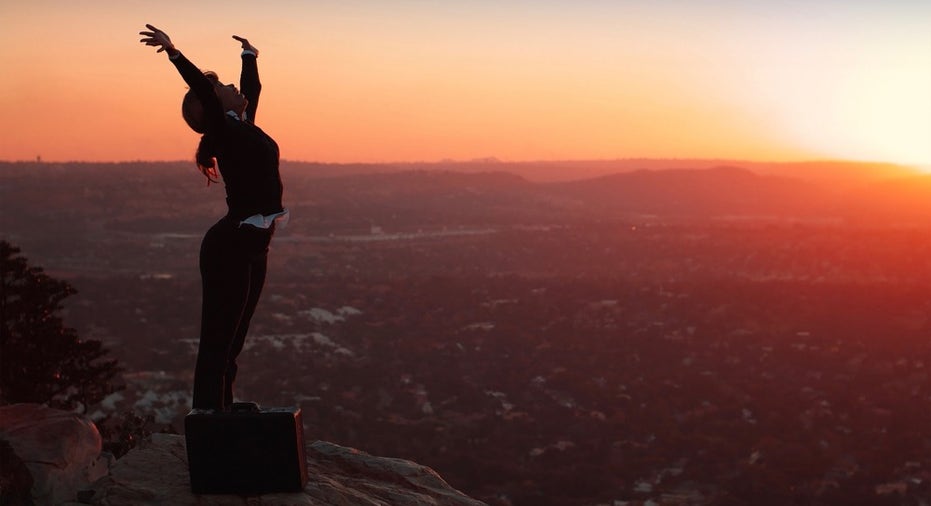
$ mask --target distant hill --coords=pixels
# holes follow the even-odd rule
[[[778,162],[759,162],[716,159],[652,159],[633,158],[610,160],[544,161],[504,162],[493,159],[413,163],[369,164],[330,164],[284,161],[283,166],[286,170],[312,177],[329,177],[345,175],[410,171],[414,170],[468,172],[507,172],[519,175],[530,181],[541,182],[550,182],[580,180],[613,174],[643,170],[656,171],[678,169],[700,170],[727,166],[744,168],[758,174],[791,177],[826,184],[838,189],[851,188],[874,181],[915,175],[917,169],[889,163],[839,161]]]
[[[529,176],[537,166],[484,160],[443,164],[339,166],[285,163],[282,169],[287,203],[296,218],[292,229],[305,233],[334,229],[366,230],[374,224],[396,230],[442,227],[484,226],[653,217],[657,219],[764,218],[851,220],[855,222],[931,223],[931,176],[917,175],[901,167],[878,164],[827,163],[738,166],[623,170],[565,181],[542,182]],[[164,233],[198,233],[224,212],[222,185],[208,186],[190,162],[174,162],[106,164],[0,163],[0,229],[22,235],[37,227],[63,234],[83,232],[82,238],[101,228],[131,232]],[[579,162],[580,174],[642,164],[658,166],[672,161]],[[547,163],[547,170],[569,170],[574,162]]]
[[[593,206],[606,210],[678,216],[705,217],[726,215],[733,216],[789,216],[810,215],[826,209],[828,194],[823,187],[797,179],[773,176],[761,176],[745,169],[729,167],[720,167],[706,170],[646,170],[610,175],[582,181],[549,184],[551,191],[576,198]]]
[[[359,214],[366,207],[372,215],[382,218],[405,215],[413,220],[418,214],[427,216],[433,224],[444,221],[473,223],[484,220],[496,223],[519,222],[556,222],[561,220],[645,217],[687,219],[729,218],[740,219],[764,218],[769,219],[837,219],[854,214],[847,199],[850,192],[799,178],[760,174],[738,167],[717,167],[703,170],[680,169],[631,171],[566,182],[539,183],[505,172],[470,173],[422,170],[323,178],[304,177],[290,183],[290,189],[305,197],[297,205],[310,214],[315,209],[344,210],[344,214]],[[859,192],[870,186],[856,186]]]

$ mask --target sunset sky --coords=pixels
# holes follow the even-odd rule
[[[0,160],[99,161],[191,159],[197,139],[180,118],[180,100],[186,87],[165,56],[137,42],[146,22],[162,28],[197,66],[218,72],[223,81],[238,81],[239,45],[230,35],[246,36],[261,52],[259,63],[264,88],[257,123],[279,142],[284,159],[331,162],[425,161],[495,157],[505,160],[597,159],[635,157],[692,157],[782,161],[835,158],[931,165],[931,2],[924,0],[532,0],[357,0],[173,1],[32,0],[0,3],[0,107],[3,111]]]

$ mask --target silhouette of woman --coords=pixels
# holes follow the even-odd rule
[[[223,85],[214,73],[202,72],[175,47],[166,33],[147,23],[141,42],[166,53],[190,88],[182,102],[182,116],[191,128],[202,135],[196,154],[197,165],[207,179],[207,185],[221,177],[225,186],[228,213],[207,231],[200,248],[200,269],[202,280],[202,302],[201,331],[194,379],[193,404],[194,409],[225,410],[233,403],[232,386],[238,370],[236,360],[243,347],[245,336],[265,281],[268,247],[277,222],[287,219],[288,211],[282,207],[282,185],[279,173],[279,145],[254,124],[261,87],[257,67],[258,50],[244,38],[233,36],[242,46],[241,93],[233,84]]]

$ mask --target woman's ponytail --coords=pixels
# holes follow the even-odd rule
[[[200,140],[196,154],[196,163],[198,168],[207,179],[208,186],[212,183],[219,183],[218,165],[215,148],[209,135],[203,135]]]

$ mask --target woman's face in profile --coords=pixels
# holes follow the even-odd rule
[[[226,110],[232,110],[238,114],[242,114],[248,104],[248,100],[239,91],[233,84],[224,85],[217,81],[215,91],[225,111]]]
[[[224,84],[219,81],[217,74],[210,71],[204,73],[214,84],[216,93],[224,110],[231,110],[241,115],[248,103],[248,101],[233,84]]]

